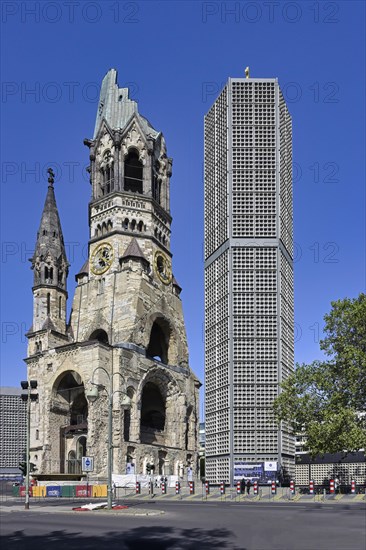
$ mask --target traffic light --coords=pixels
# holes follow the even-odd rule
[[[27,463],[25,460],[19,463],[19,468],[24,478],[27,474]],[[38,470],[37,469],[36,465],[34,463],[30,462],[29,465],[29,471],[31,475],[33,473]]]

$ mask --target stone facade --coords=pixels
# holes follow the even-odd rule
[[[147,474],[151,465],[155,474],[174,474],[184,476],[187,468],[197,471],[198,395],[200,383],[189,368],[188,351],[179,285],[173,275],[171,266],[169,189],[172,161],[166,154],[165,140],[138,111],[136,103],[128,98],[128,90],[119,88],[116,81],[116,72],[112,68],[103,80],[94,137],[84,143],[89,147],[92,199],[89,205],[90,242],[88,260],[76,276],[76,286],[69,322],[66,322],[66,285],[68,266],[54,193],[52,172],[32,263],[34,274],[34,303],[33,324],[28,333],[28,377],[38,381],[39,403],[32,403],[31,460],[36,454],[39,473],[79,473],[82,455],[94,456],[96,477],[105,477],[107,473],[107,433],[109,397],[112,396],[113,424],[113,473],[125,473],[127,464],[134,464],[136,473]],[[98,399],[89,402],[86,396],[92,388],[98,388]],[[126,394],[131,405],[126,408]]]

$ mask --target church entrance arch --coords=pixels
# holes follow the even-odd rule
[[[69,470],[74,470],[74,474],[81,472],[81,457],[86,455],[86,443],[88,411],[88,404],[85,395],[84,384],[80,376],[76,371],[69,370],[63,372],[56,380],[53,386],[50,415],[54,429],[59,431],[59,443],[58,456],[54,456],[55,461],[60,465],[57,469],[60,473],[73,473]]]

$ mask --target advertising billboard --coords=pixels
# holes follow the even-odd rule
[[[249,479],[252,481],[257,481],[260,483],[265,484],[269,483],[273,480],[277,480],[278,465],[276,461],[270,462],[252,462],[238,461],[238,460],[234,462],[234,481],[238,481],[242,479]]]

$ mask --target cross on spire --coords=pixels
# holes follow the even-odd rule
[[[51,169],[53,168],[48,168],[47,173],[49,174],[48,181],[49,185],[52,187],[54,183],[54,181],[55,175],[53,170]]]

